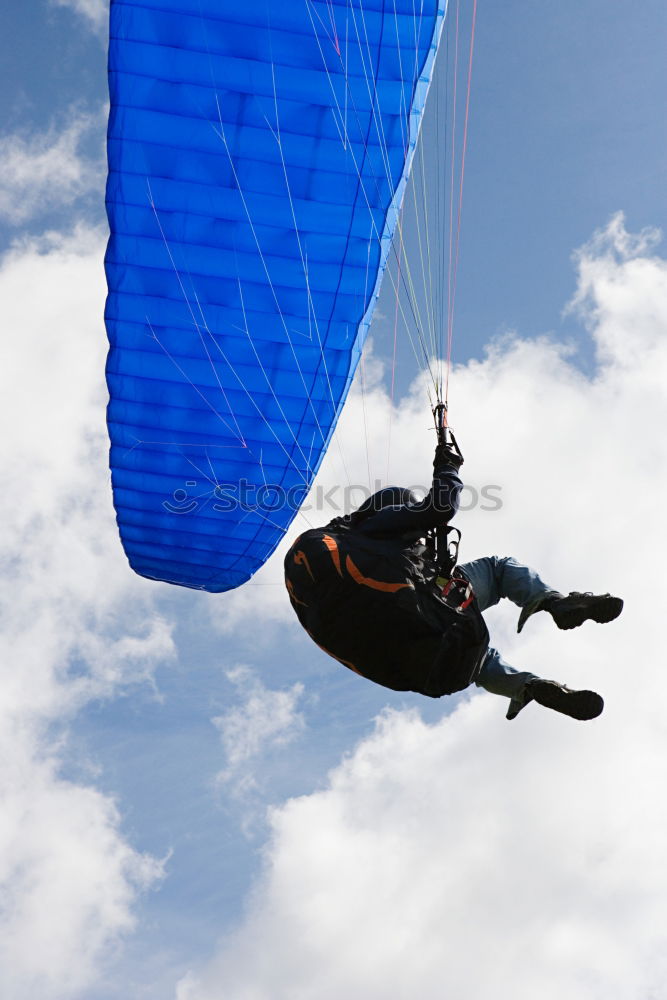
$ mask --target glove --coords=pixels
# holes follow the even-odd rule
[[[450,431],[446,430],[446,439],[438,444],[436,448],[434,460],[434,469],[445,465],[451,465],[458,471],[463,463],[464,459],[456,441]]]

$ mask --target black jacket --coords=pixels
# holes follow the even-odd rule
[[[334,519],[324,527],[307,531],[295,540],[285,559],[286,586],[299,621],[318,645],[339,661],[369,679],[395,690],[410,690],[436,697],[465,688],[475,679],[488,645],[488,633],[474,601],[464,612],[448,606],[436,581],[439,571],[429,533],[446,526],[458,507],[458,498],[462,485],[456,469],[443,455],[436,453],[432,490],[423,501]]]

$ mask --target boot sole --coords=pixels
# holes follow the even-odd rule
[[[604,702],[601,696],[595,692],[586,690],[580,691],[564,691],[557,687],[550,688],[534,692],[533,697],[538,704],[559,712],[580,721],[586,721],[596,718],[603,712]]]
[[[563,613],[559,620],[555,619],[559,629],[564,630],[572,629],[580,626],[587,620],[592,620],[598,623],[607,623],[613,621],[620,615],[623,608],[623,600],[615,597],[610,597],[599,600],[598,604],[578,607]]]

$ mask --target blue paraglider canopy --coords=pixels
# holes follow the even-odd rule
[[[112,231],[106,255],[109,412],[114,500],[122,542],[133,569],[144,576],[212,592],[240,586],[263,564],[283,536],[313,480],[348,392],[371,316],[401,202],[445,14],[443,0],[271,0],[242,4],[235,0],[145,0],[129,3],[111,0],[108,214]]]

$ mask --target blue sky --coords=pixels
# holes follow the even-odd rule
[[[597,728],[573,731],[568,720],[524,716],[509,728],[497,699],[468,693],[441,703],[392,693],[358,680],[309,645],[291,618],[280,583],[280,553],[243,593],[212,597],[132,578],[115,537],[106,467],[103,310],[105,52],[103,3],[29,1],[0,10],[0,250],[0,303],[7,364],[5,465],[10,486],[3,552],[8,623],[0,721],[8,807],[0,873],[10,891],[3,936],[15,950],[4,963],[6,997],[179,1000],[350,996],[354,1000],[409,996],[411,971],[426,998],[442,997],[435,925],[447,930],[461,957],[452,956],[450,995],[472,999],[589,998],[591,980],[610,999],[667,995],[657,929],[664,924],[664,850],[644,829],[664,830],[662,808],[650,791],[663,775],[662,677],[649,669],[659,636],[632,601],[632,587],[664,587],[653,561],[664,448],[648,431],[664,420],[664,253],[655,227],[665,227],[665,6],[648,0],[636,11],[597,0],[575,4],[479,3],[457,305],[453,391],[467,483],[500,485],[504,506],[496,513],[474,509],[462,516],[467,559],[501,547],[539,564],[570,589],[631,589],[627,622],[612,635],[584,629],[574,637],[555,635],[541,621],[517,646],[512,608],[490,614],[494,637],[519,662],[540,664],[571,683],[574,661],[609,692],[608,710]],[[391,475],[413,481],[428,475],[431,441],[417,372],[402,341],[391,441]],[[385,286],[368,363],[373,469],[386,463],[393,302]],[[496,983],[475,968],[475,947],[460,926],[492,927],[504,926]],[[409,948],[396,969],[393,914],[409,912],[426,948],[418,969]],[[366,468],[357,434],[361,397],[353,391],[340,435],[354,470]],[[373,930],[370,968],[346,934],[355,907]],[[628,695],[623,665],[631,656],[646,673],[643,699]],[[632,483],[633,509],[607,500],[618,490],[619,453]],[[639,524],[634,560],[621,566],[614,540]],[[450,888],[435,898],[423,878],[424,866]],[[320,479],[330,485],[338,475],[333,454]],[[619,927],[632,918],[637,928],[619,942]],[[67,874],[75,857],[81,857],[81,880]],[[530,960],[515,944],[532,941]],[[338,947],[337,968],[324,943]],[[572,866],[559,861],[563,842]]]
[[[575,322],[562,318],[562,309],[574,286],[569,254],[615,211],[624,210],[630,229],[664,224],[665,199],[660,196],[667,148],[667,140],[656,113],[665,86],[662,50],[667,26],[664,5],[650,0],[629,17],[627,9],[601,1],[579,4],[483,3],[479,6],[474,58],[470,131],[467,154],[455,348],[457,360],[480,354],[491,336],[513,329],[534,333],[554,330],[558,336],[579,339],[583,363],[591,359]],[[471,4],[462,15],[464,45],[468,42]],[[391,286],[385,282],[384,311],[390,314]]]

